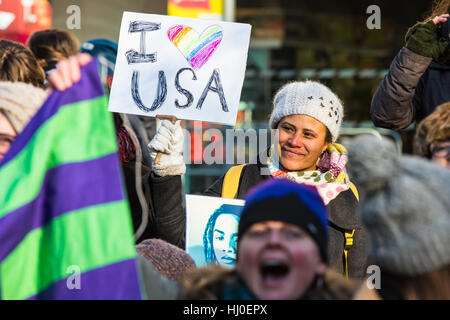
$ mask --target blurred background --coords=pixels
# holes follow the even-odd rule
[[[241,96],[240,110],[236,127],[241,129],[256,128],[266,128],[271,110],[273,95],[281,85],[289,81],[306,79],[317,80],[329,86],[344,101],[345,113],[341,142],[345,143],[345,139],[356,134],[366,133],[386,135],[397,143],[399,152],[410,153],[414,126],[400,132],[374,128],[368,115],[372,96],[394,57],[404,44],[404,36],[408,28],[431,12],[432,0],[368,0],[349,0],[343,1],[321,0],[258,0],[135,0],[131,1],[105,0],[0,0],[0,37],[25,43],[31,33],[37,30],[52,28],[69,30],[77,36],[81,43],[89,39],[102,37],[118,42],[122,12],[128,11],[230,21],[252,24],[252,34],[248,56],[246,76]],[[230,165],[213,164],[188,165],[184,186],[187,193],[199,193],[225,172]],[[380,29],[369,29],[366,23],[373,12],[367,13],[367,8],[372,5],[380,7]],[[191,153],[191,162],[202,158],[202,149]],[[202,123],[203,129],[213,127],[223,131],[229,127]],[[214,138],[202,136],[205,146]],[[229,150],[219,150],[224,157]],[[187,127],[192,127],[194,123],[187,123]]]

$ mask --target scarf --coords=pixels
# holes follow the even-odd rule
[[[271,174],[275,178],[286,178],[299,183],[315,186],[326,206],[332,200],[336,198],[340,193],[350,188],[350,181],[345,166],[348,160],[348,154],[346,148],[340,144],[330,144],[325,152],[320,156],[317,170],[305,171],[288,171],[282,168],[277,159],[275,150],[273,144],[270,149],[267,164]]]

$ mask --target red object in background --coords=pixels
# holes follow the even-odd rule
[[[51,7],[47,0],[0,0],[0,39],[6,39],[16,41],[25,44],[31,34],[36,31],[52,28]]]
[[[209,10],[210,8],[209,0],[168,0],[169,3],[177,6],[183,8],[197,8],[205,9]]]

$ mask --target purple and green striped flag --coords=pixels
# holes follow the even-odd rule
[[[16,139],[0,164],[0,299],[141,299],[142,294],[138,271],[129,206],[124,192],[117,151],[117,146],[112,116],[107,110],[107,100],[98,75],[97,60],[93,60],[81,70],[82,80],[63,92],[54,91]]]

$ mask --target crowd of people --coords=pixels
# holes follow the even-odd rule
[[[186,218],[182,195],[182,176],[186,170],[182,152],[184,138],[180,121],[163,120],[157,130],[154,119],[119,113],[113,113],[120,163],[129,202],[141,280],[148,299],[315,299],[450,299],[450,101],[450,43],[439,38],[438,25],[449,20],[450,0],[441,0],[430,17],[409,29],[402,48],[375,93],[370,108],[370,116],[376,126],[400,130],[415,122],[414,155],[400,155],[389,139],[363,135],[354,139],[344,146],[337,142],[344,117],[344,104],[330,88],[316,81],[296,81],[283,85],[275,95],[268,125],[279,132],[279,140],[259,154],[257,163],[235,166],[204,191],[205,196],[245,199],[233,248],[234,268],[222,265],[219,251],[209,250],[208,266],[198,267],[186,251]],[[93,39],[81,44],[69,31],[45,30],[32,34],[26,46],[12,41],[0,40],[0,163],[13,142],[53,90],[64,91],[80,80],[80,69],[94,57],[98,58],[100,76],[107,94],[111,87],[118,44],[106,39]],[[367,285],[368,268],[373,264],[381,269],[381,287],[374,288]],[[212,216],[211,225],[224,212],[235,218],[234,207]],[[213,242],[211,231],[204,234],[205,248]],[[230,194],[229,185],[235,186]]]

